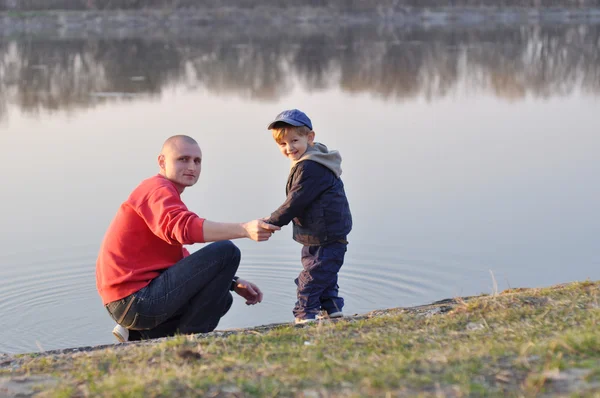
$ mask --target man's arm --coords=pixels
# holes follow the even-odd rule
[[[149,194],[147,199],[141,202],[135,209],[137,213],[144,221],[150,230],[158,237],[170,244],[191,244],[205,242],[202,235],[204,219],[189,210],[181,200],[178,193],[172,185],[164,185],[159,187]]]
[[[277,230],[280,230],[280,227],[269,224],[261,220],[255,220],[245,223],[228,223],[216,222],[208,220],[204,220],[203,227],[204,242],[210,242],[242,238],[248,238],[257,241],[264,241],[268,240],[272,233]]]
[[[169,185],[156,190],[144,204],[137,209],[138,213],[142,216],[153,233],[167,242],[171,243],[190,244],[242,238],[248,238],[257,241],[263,241],[268,240],[274,230],[280,230],[280,227],[268,224],[261,220],[256,220],[245,223],[224,223],[211,221],[201,218],[189,210]]]

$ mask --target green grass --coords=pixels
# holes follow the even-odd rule
[[[53,374],[60,382],[51,390],[43,391],[42,396],[68,397],[74,396],[137,397],[202,396],[295,396],[299,395],[330,396],[528,396],[550,393],[568,396],[600,396],[600,311],[599,302],[600,282],[584,282],[543,289],[519,289],[496,295],[456,301],[449,312],[427,315],[428,308],[391,310],[376,316],[351,318],[301,327],[281,326],[265,331],[249,330],[226,335],[182,336],[150,344],[129,344],[88,352],[60,355],[25,355],[18,358],[20,368],[16,371],[2,371],[4,375],[35,374]]]

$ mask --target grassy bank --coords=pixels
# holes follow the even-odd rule
[[[515,289],[496,295],[444,301],[427,306],[379,311],[334,322],[328,321],[308,326],[279,325],[196,336],[180,336],[155,342],[133,343],[74,353],[25,354],[0,361],[0,378],[5,381],[5,392],[10,393],[7,382],[28,383],[43,396],[166,396],[477,396],[523,396],[548,395],[600,396],[600,282],[582,282],[540,289]]]

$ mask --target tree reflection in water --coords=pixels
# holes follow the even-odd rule
[[[577,90],[594,96],[600,94],[600,25],[504,26],[481,28],[438,27],[427,29],[396,29],[362,25],[327,30],[294,28],[273,32],[218,29],[206,26],[206,34],[189,37],[132,37],[120,39],[85,38],[17,38],[0,41],[0,118],[5,117],[7,106],[16,106],[25,112],[71,110],[96,106],[116,99],[133,101],[140,96],[151,97],[174,85],[204,89],[217,94],[237,95],[262,101],[276,100],[297,84],[310,91],[338,88],[350,94],[364,93],[390,100],[401,100],[422,96],[429,99],[442,97],[464,86],[471,91],[484,91],[508,100],[517,100],[527,95],[544,98],[566,95]]]

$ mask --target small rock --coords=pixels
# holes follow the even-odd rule
[[[557,382],[562,381],[572,381],[578,379],[583,379],[593,371],[589,369],[573,369],[569,369],[562,371],[558,369],[549,370],[544,372],[543,375],[546,380]]]
[[[469,323],[468,325],[467,323],[466,329],[471,331],[484,329],[486,327],[482,324],[478,323]]]
[[[222,388],[221,391],[222,392],[230,394],[237,394],[241,392],[241,390],[236,386],[226,386]]]
[[[434,308],[424,313],[425,317],[430,317],[434,315],[439,314],[442,312],[440,308],[439,307],[435,307],[437,308]]]
[[[303,392],[303,396],[307,398],[319,398],[320,396],[320,394],[315,390],[304,390]]]
[[[2,396],[10,397],[31,396],[40,387],[54,385],[58,382],[54,378],[47,376],[24,376],[20,377],[0,377],[0,391],[3,395]]]

